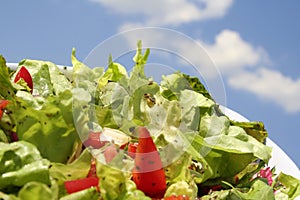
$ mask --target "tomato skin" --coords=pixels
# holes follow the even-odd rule
[[[92,158],[89,173],[88,171],[87,177],[97,177],[96,168],[96,159],[94,158]]]
[[[0,120],[2,118],[5,107],[8,105],[9,101],[7,100],[0,100]]]
[[[98,183],[99,183],[99,179],[96,177],[91,176],[91,177],[84,178],[76,180],[65,181],[64,184],[66,191],[67,189],[68,194],[74,193],[79,191],[93,187],[96,187],[99,192]]]
[[[138,145],[136,150],[135,159],[135,165],[132,173],[132,177],[138,189],[142,191],[148,196],[152,198],[161,198],[164,196],[166,189],[166,181],[165,174],[161,160],[159,154],[153,141],[147,129],[143,127],[138,127],[139,138]]]
[[[137,152],[138,143],[134,142],[136,143],[130,143],[128,144],[128,148],[127,152],[128,150],[128,155],[132,158],[134,159],[135,158],[136,150]]]
[[[33,85],[33,83],[32,78],[30,74],[27,69],[23,66],[22,66],[16,75],[14,81],[15,83],[19,81],[21,79],[23,79],[27,84],[27,86],[31,89],[30,91],[32,95]]]

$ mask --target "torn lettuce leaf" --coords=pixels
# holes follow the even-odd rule
[[[37,149],[33,144],[23,141],[8,143],[1,143],[0,154],[0,190],[9,190],[9,188],[18,187],[23,187],[26,183],[34,181],[46,184],[50,184],[50,179],[49,170],[50,162],[42,157]]]
[[[18,108],[14,112],[15,123],[18,124],[16,131],[20,140],[24,140],[32,143],[38,148],[42,156],[54,162],[67,162],[74,150],[74,146],[79,142],[79,137],[76,131],[74,124],[72,110],[72,93],[69,89],[56,95],[52,95],[45,99],[42,106],[39,110],[31,104],[29,100],[23,101],[22,96],[18,100],[19,104]],[[33,100],[34,97],[30,96]],[[34,103],[34,100],[30,101]]]

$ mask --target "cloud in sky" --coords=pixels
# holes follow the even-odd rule
[[[234,75],[229,77],[228,81],[229,85],[234,88],[248,91],[253,93],[264,100],[266,100],[274,102],[283,108],[288,112],[293,113],[300,111],[300,78],[294,80],[289,77],[284,75],[278,71],[265,68],[259,68],[254,71],[245,71],[241,73],[234,74]]]
[[[168,41],[175,41],[171,38],[163,34],[149,35],[144,33],[142,38],[133,36],[127,38],[129,44],[135,44],[137,39],[142,39],[143,44],[158,45],[166,48],[175,49],[194,65],[198,66],[204,78],[215,78],[219,75],[217,70],[211,70],[215,63],[225,80],[228,85],[236,89],[250,92],[262,99],[266,100],[270,102],[274,102],[288,112],[300,112],[300,78],[295,80],[283,74],[279,71],[268,69],[267,67],[272,65],[271,59],[269,59],[267,51],[263,47],[254,45],[243,39],[241,35],[235,30],[225,29],[215,36],[215,40],[211,43],[202,40],[201,38],[194,41],[182,40],[176,40],[176,44]],[[216,18],[220,18],[226,15],[233,3],[233,0],[200,0],[196,1],[182,0],[166,0],[140,1],[130,0],[126,1],[116,0],[89,0],[89,1],[98,3],[107,8],[113,13],[117,13],[126,17],[124,22],[120,26],[120,30],[129,30],[136,27],[155,26],[173,26]],[[203,47],[214,62],[209,61],[202,51],[201,56],[197,53],[199,46]]]
[[[217,65],[220,69],[222,73],[234,73],[238,70],[248,67],[253,67],[261,63],[266,64],[270,62],[267,54],[265,50],[260,46],[256,47],[252,45],[248,42],[242,39],[239,33],[233,30],[225,29],[220,32],[215,38],[215,42],[212,44],[203,43],[204,46],[213,60],[215,61]]]
[[[191,22],[223,17],[227,12],[230,7],[233,3],[233,0],[198,0],[194,1],[186,0],[163,0],[165,1],[157,0],[153,0],[149,1],[143,0],[135,1],[137,0],[129,0],[125,1],[121,0],[89,0],[93,2],[98,3],[107,8],[114,13],[120,14],[124,16],[135,16],[136,20],[130,21],[129,24],[142,24],[145,26],[153,26],[178,25]]]
[[[209,55],[214,61],[221,72],[229,86],[233,87],[233,88],[250,92],[253,94],[266,101],[273,102],[280,106],[286,111],[290,113],[300,112],[300,78],[296,79],[296,80],[289,77],[276,70],[272,70],[261,66],[267,66],[272,64],[267,53],[261,46],[255,46],[243,39],[236,31],[225,29],[220,32],[215,38],[214,43],[207,43],[200,41],[207,51]],[[196,56],[195,59],[199,60]],[[195,60],[194,63],[198,61]]]

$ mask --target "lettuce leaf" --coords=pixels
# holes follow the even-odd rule
[[[50,181],[49,170],[50,162],[42,157],[37,149],[34,145],[24,141],[18,141],[20,142],[9,143],[11,144],[1,143],[0,156],[0,189],[3,190],[8,189],[14,187],[23,187],[26,183],[34,181],[50,185]]]
[[[116,168],[111,167],[107,165],[102,165],[98,164],[97,167],[97,174],[100,178],[101,176],[100,185],[100,191],[101,195],[104,200],[115,200],[119,199],[126,200],[150,200],[152,199],[148,197],[141,191],[136,189],[136,185],[130,179],[130,174],[127,174],[120,170]]]
[[[26,184],[22,188],[18,193],[18,197],[22,200],[28,199],[33,200],[39,200],[42,196],[43,198],[43,200],[51,200],[55,199],[55,195],[53,194],[51,190],[46,184],[38,182],[30,182]]]
[[[299,196],[300,196],[300,180],[295,178],[294,177],[281,172],[276,178],[275,183],[275,189],[277,189],[276,193],[275,193],[278,198],[279,199],[280,199],[279,196],[284,196],[289,198],[290,199],[294,199]]]
[[[5,99],[10,100],[14,98],[16,90],[16,88],[14,88],[10,80],[10,76],[8,67],[6,66],[6,62],[5,58],[1,55],[0,56],[0,92],[0,99]]]
[[[70,90],[66,90],[57,95],[48,97],[40,109],[36,109],[29,103],[30,101],[24,101],[20,98],[18,100],[20,104],[19,108],[14,111],[14,115],[15,121],[18,125],[16,130],[20,140],[24,140],[32,143],[38,148],[42,156],[53,162],[67,162],[71,156],[76,145],[79,141],[79,137],[76,131],[74,124],[72,110],[72,94]],[[33,100],[34,97],[30,96]]]
[[[59,199],[62,200],[99,200],[100,196],[96,189],[94,188],[90,188],[88,189],[87,189],[77,192],[64,196],[61,198]]]
[[[223,116],[218,116],[215,114],[211,115],[207,114],[201,118],[200,133],[196,135],[190,134],[186,135],[191,144],[191,148],[189,149],[194,159],[200,162],[204,167],[200,170],[202,175],[199,175],[199,182],[205,182],[207,179],[223,177],[224,178],[233,176],[244,169],[248,165],[258,159],[261,159],[267,163],[270,158],[271,149],[258,141],[246,133],[242,128],[235,126],[231,126],[227,117]]]
[[[259,180],[254,181],[250,189],[244,188],[246,189],[240,188],[234,188],[226,190],[217,191],[213,192],[212,193],[201,197],[201,199],[206,200],[212,199],[221,200],[229,199],[244,200],[264,199],[269,200],[274,200],[275,198],[273,190],[268,184],[263,181],[258,179]]]
[[[54,63],[47,61],[34,60],[24,59],[26,60],[22,60],[19,64],[19,67],[24,66],[25,66],[33,78],[33,83],[34,87],[33,94],[39,95],[44,97],[49,95],[52,94],[58,94],[66,90],[71,90],[72,86],[70,82],[66,77]]]

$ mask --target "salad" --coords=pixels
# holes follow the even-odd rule
[[[160,84],[145,75],[144,69],[150,50],[144,50],[139,40],[132,71],[128,72],[126,68],[109,57],[107,70],[103,67],[90,68],[76,59],[74,48],[71,56],[72,66],[71,71],[64,67],[60,68],[52,62],[26,59],[21,61],[17,69],[10,69],[6,64],[4,57],[0,57],[0,199],[38,199],[48,200],[97,199],[105,200],[146,199],[174,200],[193,199],[294,199],[300,195],[300,180],[284,173],[276,174],[276,168],[270,169],[267,165],[270,158],[272,149],[264,144],[268,134],[262,122],[241,122],[233,121],[220,110],[219,106],[198,78],[179,72],[163,76]]]

